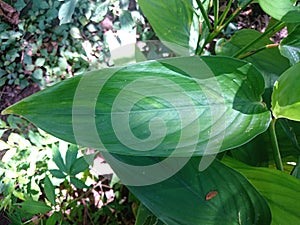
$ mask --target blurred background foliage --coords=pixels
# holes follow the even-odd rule
[[[50,0],[0,0],[0,103],[1,111],[8,106],[33,93],[58,82],[86,71],[107,67],[114,65],[109,49],[128,43],[134,43],[138,40],[144,41],[152,38],[154,34],[138,8],[135,0],[68,0],[64,1]],[[136,198],[129,193],[126,187],[120,184],[109,169],[104,171],[102,176],[92,171],[92,160],[87,164],[86,156],[100,160],[105,168],[109,167],[99,155],[95,154],[92,150],[71,145],[55,138],[38,129],[23,119],[13,116],[1,117],[0,124],[0,224],[101,224],[134,224],[136,211],[139,203]]]

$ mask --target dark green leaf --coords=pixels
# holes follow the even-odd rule
[[[66,176],[63,172],[59,170],[53,169],[54,170],[49,170],[49,171],[52,175],[53,176],[57,178],[64,179]]]
[[[59,221],[61,216],[59,212],[55,212],[47,219],[46,224],[47,225],[55,225],[60,223],[58,223]]]
[[[165,224],[160,221],[159,221],[157,217],[142,204],[140,204],[137,215],[135,225],[163,225]]]
[[[299,156],[297,164],[294,168],[292,172],[292,176],[296,177],[296,178],[300,179],[300,158]]]
[[[279,48],[282,55],[288,58],[291,64],[293,65],[300,61],[300,24],[293,29],[291,33],[289,33],[287,37],[282,40],[280,44],[280,48]]]
[[[75,160],[75,162],[71,165],[70,170],[70,175],[75,175],[88,169],[90,164],[91,164],[91,159],[94,159],[95,154],[89,154],[91,155],[86,155],[79,158]]]
[[[32,214],[43,214],[48,212],[53,209],[52,208],[44,203],[45,202],[36,201],[29,199],[19,204],[25,212]]]
[[[70,181],[76,188],[81,189],[89,187],[81,180],[75,177],[70,177]]]
[[[46,174],[44,181],[44,186],[45,194],[47,198],[52,205],[53,206],[55,206],[56,205],[55,200],[56,199],[55,194],[55,188],[52,183],[48,176]]]
[[[247,164],[253,166],[263,166],[267,167],[270,166],[274,166],[273,145],[272,147],[269,132],[267,131],[259,135],[249,142],[237,148],[230,151],[230,153],[234,158]],[[297,146],[298,138],[300,141],[300,124],[296,122],[292,121],[282,121],[283,119],[279,119],[276,124],[276,131],[280,152],[283,159],[285,159],[288,157],[298,157],[300,154],[300,152]]]
[[[78,147],[75,145],[71,145],[68,149],[66,153],[65,162],[66,160],[66,167],[67,173],[70,173],[71,166],[74,164],[77,158],[78,151]]]
[[[224,57],[186,57],[153,61],[132,65],[127,67],[106,69],[91,72],[83,76],[78,76],[42,91],[30,97],[7,109],[4,113],[11,113],[20,114],[51,134],[67,141],[102,150],[125,155],[169,156],[170,154],[178,156],[203,155],[215,153],[244,144],[260,133],[266,130],[270,121],[270,113],[261,101],[261,95],[264,90],[264,81],[259,72],[249,63]],[[65,171],[63,163],[57,154],[56,163]]]
[[[300,186],[300,180],[293,177],[277,170],[265,168],[261,168],[251,167],[229,158],[224,159],[225,163],[238,171],[248,178],[250,181],[266,199],[270,207],[272,215],[272,225],[291,224],[300,224],[300,217],[299,213],[300,203],[300,194],[299,190]]]
[[[276,19],[282,21],[290,23],[296,23],[300,22],[300,7],[294,5],[297,4],[297,0],[258,0],[259,3],[262,9],[267,13]]]
[[[273,88],[274,83],[283,72],[290,67],[288,60],[282,56],[277,48],[268,48],[244,59],[253,64],[262,74],[264,78],[266,91],[264,95],[264,101],[267,103],[268,107],[271,107],[271,95]],[[221,43],[216,46],[216,53],[220,55],[232,56],[246,45],[252,41],[260,37],[261,33],[255,30],[245,29],[238,31],[230,40]],[[254,51],[262,47],[273,43],[266,37],[259,40],[246,50],[246,52],[250,51]]]
[[[150,209],[163,223],[170,225],[186,224],[201,225],[214,225],[218,224],[227,225],[253,224],[260,225],[266,225],[271,223],[271,216],[269,208],[266,202],[253,186],[241,175],[218,161],[214,161],[206,170],[199,172],[199,164],[200,158],[194,157],[175,175],[168,179],[156,184],[145,186],[128,186],[132,193],[140,199],[146,207]],[[152,162],[156,160],[147,158]],[[130,175],[135,177],[135,174]]]
[[[175,49],[172,49],[176,52],[180,54],[187,55],[190,47],[189,42],[191,27],[193,20],[193,10],[192,1],[188,0],[170,0],[166,1],[148,0],[139,0],[139,4],[143,12],[146,16],[154,30],[156,34],[162,42],[170,43],[174,44]],[[175,45],[183,47],[182,49],[176,49]],[[195,48],[197,46],[190,46]]]
[[[288,119],[281,119],[278,121],[282,128],[285,133],[289,139],[291,143],[298,152],[299,154],[300,152],[300,148],[297,137],[296,131],[293,126],[297,125],[296,124],[297,123],[291,123],[293,122],[286,120]],[[299,123],[297,124],[299,127]]]
[[[66,169],[66,167],[62,157],[60,153],[58,148],[54,147],[56,148],[53,148],[52,158],[55,163],[59,169],[60,170],[63,172],[67,172]]]
[[[274,90],[272,96],[272,111],[275,118],[286,118],[291,120],[300,121],[300,116],[299,112],[300,108],[300,88],[299,90],[300,82],[300,63],[297,63],[282,74],[277,81],[274,86]]]

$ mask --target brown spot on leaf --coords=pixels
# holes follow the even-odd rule
[[[217,191],[211,191],[207,193],[205,197],[205,200],[208,201],[215,197],[218,193]]]

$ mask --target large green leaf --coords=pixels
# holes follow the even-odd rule
[[[276,19],[279,20],[290,23],[295,23],[300,22],[300,7],[296,6],[297,2],[297,0],[260,0],[258,1],[262,9],[267,13]]]
[[[288,34],[288,36],[281,41],[279,49],[280,49],[281,54],[288,58],[291,64],[293,65],[300,61],[300,25],[297,25],[292,31],[292,32]]]
[[[272,107],[273,115],[277,118],[285,118],[297,121],[300,121],[300,112],[299,114],[300,106],[300,92],[299,88],[300,82],[300,63],[297,63],[281,75],[277,82],[276,82],[274,86],[274,90],[272,96]]]
[[[191,28],[193,20],[193,6],[191,0],[163,0],[159,1],[155,0],[139,0],[138,2],[143,12],[149,21],[155,32],[157,36],[177,53],[187,55],[188,53]]]
[[[283,72],[290,67],[288,60],[282,56],[277,48],[267,48],[267,49],[260,51],[253,55],[244,59],[254,65],[261,72],[264,78],[266,91],[264,97],[264,99],[269,107],[271,100],[271,94],[273,87],[274,83]],[[263,34],[255,30],[244,29],[239,31],[229,40],[224,42],[220,42],[216,47],[216,53],[219,55],[233,56],[240,50],[249,43],[258,38]],[[262,47],[273,43],[266,37],[256,42],[252,45],[246,50],[247,52],[254,51]]]
[[[217,161],[213,162],[214,154],[241,145],[267,129],[270,121],[270,113],[261,101],[261,95],[264,90],[264,82],[260,73],[250,63],[225,57],[185,57],[146,62],[125,67],[100,70],[70,79],[38,93],[9,108],[4,112],[20,114],[53,135],[72,142],[102,150],[102,154],[121,179],[140,200],[163,222],[167,224],[270,224],[270,213],[266,202],[244,177]],[[206,155],[201,158],[189,158],[193,155]],[[77,179],[70,182],[80,186]]]
[[[195,157],[189,161],[184,168],[172,177],[160,183],[148,186],[134,187],[128,187],[143,203],[148,208],[164,223],[170,225],[186,224],[201,225],[215,225],[219,224],[226,225],[238,225],[243,224],[254,225],[266,225],[271,223],[271,215],[268,206],[263,198],[243,176],[218,161],[214,161],[206,170],[200,172],[198,167],[200,158]],[[154,218],[148,218],[149,220]]]
[[[235,169],[247,177],[250,181],[266,199],[270,207],[272,215],[272,225],[293,224],[300,224],[300,217],[299,213],[300,205],[300,180],[293,177],[277,170],[262,168],[251,167],[229,158],[226,158],[223,162]]]
[[[40,92],[7,109],[4,113],[15,113],[23,116],[51,134],[67,141],[94,148],[124,155],[161,156],[185,156],[214,154],[243,144],[267,129],[270,121],[270,113],[261,101],[261,95],[264,90],[264,82],[259,72],[249,63],[224,57],[185,57],[146,62],[125,67],[100,70],[70,79]]]

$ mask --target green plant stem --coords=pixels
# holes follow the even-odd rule
[[[279,21],[276,23],[266,31],[263,33],[257,38],[250,42],[237,52],[232,56],[238,58],[239,58],[240,55],[244,52],[251,46],[258,41],[267,36],[272,32],[277,32],[277,27],[282,27],[283,22]]]
[[[281,157],[278,143],[276,133],[275,126],[276,120],[277,119],[273,118],[270,125],[269,130],[270,137],[273,151],[273,156],[275,161],[276,167],[278,170],[283,171],[283,165]]]
[[[250,51],[245,53],[238,56],[237,58],[242,59],[244,59],[261,51],[266,49],[275,48],[276,48],[280,45],[278,44],[270,44],[263,46],[260,48],[253,50]]]
[[[214,14],[214,30],[216,29],[219,21],[219,14],[218,16],[219,12],[219,0],[213,0]]]
[[[210,31],[211,30],[213,29],[213,28],[209,20],[208,14],[207,13],[204,7],[203,6],[203,5],[200,0],[196,0],[196,1],[198,5],[200,10],[205,22],[207,25]]]
[[[254,0],[250,0],[242,7],[237,8],[225,22],[226,23],[223,23],[225,18],[226,18],[226,15],[222,14],[222,21],[220,17],[219,24],[216,29],[207,36],[202,46],[199,46],[200,41],[201,37],[201,34],[199,34],[199,36],[196,51],[196,55],[200,55],[202,52],[207,43],[210,43],[214,38],[218,36],[223,29],[237,16]],[[228,5],[231,5],[232,1],[233,0],[230,0]],[[198,3],[199,0],[197,0]]]
[[[229,0],[229,2],[227,4],[225,9],[220,17],[220,24],[224,24],[223,23],[227,16],[229,11],[230,11],[230,10],[233,0]],[[218,22],[217,25],[219,25]]]

